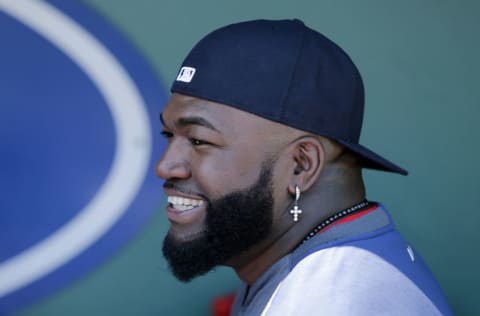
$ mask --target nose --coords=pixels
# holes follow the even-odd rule
[[[181,155],[181,151],[177,149],[171,143],[165,151],[160,159],[157,163],[156,168],[156,172],[157,176],[165,180],[180,179],[188,179],[191,175],[191,170],[187,159]]]

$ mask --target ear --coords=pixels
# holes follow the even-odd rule
[[[291,173],[288,189],[289,193],[295,196],[295,186],[298,185],[303,192],[311,188],[314,183],[318,180],[325,161],[325,149],[319,140],[310,136],[306,136],[299,139],[293,143],[293,151],[294,167]]]

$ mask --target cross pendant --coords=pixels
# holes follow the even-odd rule
[[[294,204],[294,208],[291,210],[290,211],[291,214],[293,214],[293,221],[296,222],[298,221],[298,217],[302,212],[302,210],[297,207],[299,206],[295,205]]]

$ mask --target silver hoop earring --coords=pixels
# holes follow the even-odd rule
[[[299,215],[300,213],[301,215],[302,211],[298,206],[298,201],[300,197],[300,188],[297,184],[295,187],[295,198],[294,205],[293,209],[290,210],[290,214],[291,213],[293,217],[293,221],[296,222],[298,221]]]

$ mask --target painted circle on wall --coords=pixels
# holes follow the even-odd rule
[[[0,103],[0,279],[0,314],[10,312],[58,289],[83,274],[108,257],[138,231],[162,201],[161,182],[154,176],[153,166],[162,149],[160,144],[153,141],[153,135],[158,133],[158,114],[166,100],[166,94],[151,68],[132,46],[110,25],[85,7],[75,2],[20,0],[14,1],[0,0]]]

